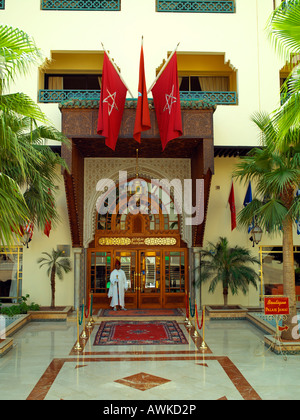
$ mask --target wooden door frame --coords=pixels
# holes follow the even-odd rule
[[[125,307],[130,308],[137,308],[138,306],[138,299],[137,286],[135,283],[135,291],[133,292],[126,292],[125,295]],[[138,249],[128,248],[121,248],[119,247],[112,250],[112,256],[113,254],[112,263],[112,269],[114,268],[113,263],[118,256],[115,254],[118,252],[125,252],[130,253],[134,252],[135,254],[135,271],[137,271],[138,263]],[[121,270],[122,268],[122,262],[121,264]]]
[[[168,308],[185,307],[185,296],[188,292],[189,286],[188,257],[189,259],[188,249],[184,247],[162,247],[158,248],[146,247],[139,248],[118,246],[112,248],[108,247],[88,248],[87,257],[87,265],[86,269],[87,271],[86,292],[88,297],[91,289],[91,256],[93,252],[111,252],[111,272],[114,268],[114,263],[116,256],[116,252],[136,252],[136,267],[139,271],[140,257],[141,252],[160,252],[161,263],[160,266],[160,282],[161,286],[160,293],[160,305],[143,304],[139,305],[138,298],[138,291],[125,295],[125,305],[129,308],[139,307],[144,308]],[[166,293],[165,288],[165,252],[184,252],[185,260],[185,293]],[[94,293],[93,298],[94,305],[97,307],[108,308],[110,303],[107,293]],[[151,298],[151,293],[144,296]],[[130,300],[130,297],[135,298]]]

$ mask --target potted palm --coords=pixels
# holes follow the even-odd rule
[[[200,268],[200,277],[196,285],[199,286],[203,283],[210,281],[208,292],[212,293],[215,292],[217,286],[220,282],[222,285],[224,304],[222,308],[216,306],[215,309],[240,309],[240,306],[228,306],[228,296],[229,290],[234,296],[241,290],[244,295],[248,294],[248,289],[251,284],[257,289],[257,282],[259,275],[251,265],[255,264],[259,264],[259,260],[252,256],[248,249],[238,246],[230,247],[227,238],[220,237],[216,244],[210,243],[208,248],[202,251],[202,255]],[[214,308],[212,305],[208,308]]]
[[[39,269],[45,265],[47,266],[47,274],[50,278],[51,290],[51,308],[55,308],[55,280],[57,275],[59,279],[63,280],[63,273],[67,273],[71,271],[71,263],[69,258],[65,257],[62,250],[58,250],[52,249],[52,253],[50,254],[46,252],[41,253],[46,257],[40,257],[37,261],[40,265]]]

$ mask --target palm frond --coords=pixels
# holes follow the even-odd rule
[[[0,25],[0,51],[2,79],[5,84],[8,84],[15,79],[17,75],[26,75],[32,64],[37,64],[41,62],[42,57],[41,50],[36,45],[33,39],[23,31],[17,28],[13,28],[6,25]]]
[[[45,123],[49,123],[49,121],[45,114],[41,111],[40,107],[27,95],[23,93],[11,93],[13,94],[0,95],[0,110],[5,111],[12,111],[23,116],[26,116]]]
[[[268,37],[273,45],[274,49],[279,53],[281,57],[288,58],[290,53],[297,52],[300,50],[300,4],[298,0],[290,0],[281,3],[279,7],[272,13],[267,23],[267,29]]]
[[[20,227],[24,225],[29,219],[29,211],[23,196],[16,182],[5,174],[0,173],[0,240],[2,244],[12,245],[16,240],[16,236],[20,238]]]
[[[284,221],[289,213],[288,209],[284,206],[280,200],[270,199],[260,208],[257,214],[261,228],[270,234],[271,234],[277,231],[281,231]]]

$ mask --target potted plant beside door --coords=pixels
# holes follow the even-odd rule
[[[46,257],[40,257],[37,262],[40,264],[39,269],[45,265],[47,266],[47,274],[50,279],[51,293],[51,304],[50,309],[56,309],[55,302],[55,298],[56,274],[61,281],[63,278],[63,274],[71,271],[71,263],[70,259],[64,256],[64,251],[52,249],[51,254],[46,252],[41,253]]]
[[[238,246],[230,247],[227,238],[220,237],[216,244],[209,243],[208,249],[202,251],[201,256],[201,265],[195,269],[200,269],[200,278],[196,284],[199,288],[200,284],[210,281],[208,292],[212,293],[215,292],[217,285],[221,282],[223,294],[224,305],[216,306],[211,305],[206,308],[208,312],[211,311],[224,317],[226,313],[238,318],[245,309],[239,305],[228,305],[228,294],[230,290],[232,295],[237,295],[240,290],[245,295],[248,293],[249,285],[253,285],[257,290],[257,282],[259,279],[259,275],[251,265],[260,264],[259,260],[251,255],[248,249]]]

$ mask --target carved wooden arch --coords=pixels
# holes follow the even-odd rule
[[[133,233],[138,233],[136,228],[135,230],[136,223],[139,223],[144,227],[140,229],[140,233],[147,231],[149,233],[154,232],[162,234],[165,233],[179,233],[180,229],[180,214],[177,214],[177,219],[176,221],[178,224],[176,229],[165,229],[166,219],[169,227],[169,216],[165,206],[160,197],[157,201],[157,196],[147,192],[147,202],[142,197],[140,205],[149,208],[149,204],[153,213],[149,214],[150,213],[138,212],[137,214],[133,214],[130,212],[126,214],[125,225],[125,229],[121,229],[117,228],[118,223],[118,218],[122,217],[124,210],[124,205],[128,206],[128,202],[130,199],[127,194],[122,201],[118,200],[115,207],[110,207],[105,216],[110,218],[110,229],[101,229],[101,233],[105,234],[105,232],[126,234]],[[159,229],[150,229],[150,216],[159,216]],[[99,214],[94,218],[95,228],[95,233],[99,230],[98,228]],[[112,191],[110,190],[106,190],[106,199]],[[147,179],[142,180],[146,182],[147,186],[152,180]],[[128,179],[128,183],[136,179],[132,177]],[[171,193],[170,198],[174,204],[174,200]],[[104,196],[102,200],[106,200]]]

